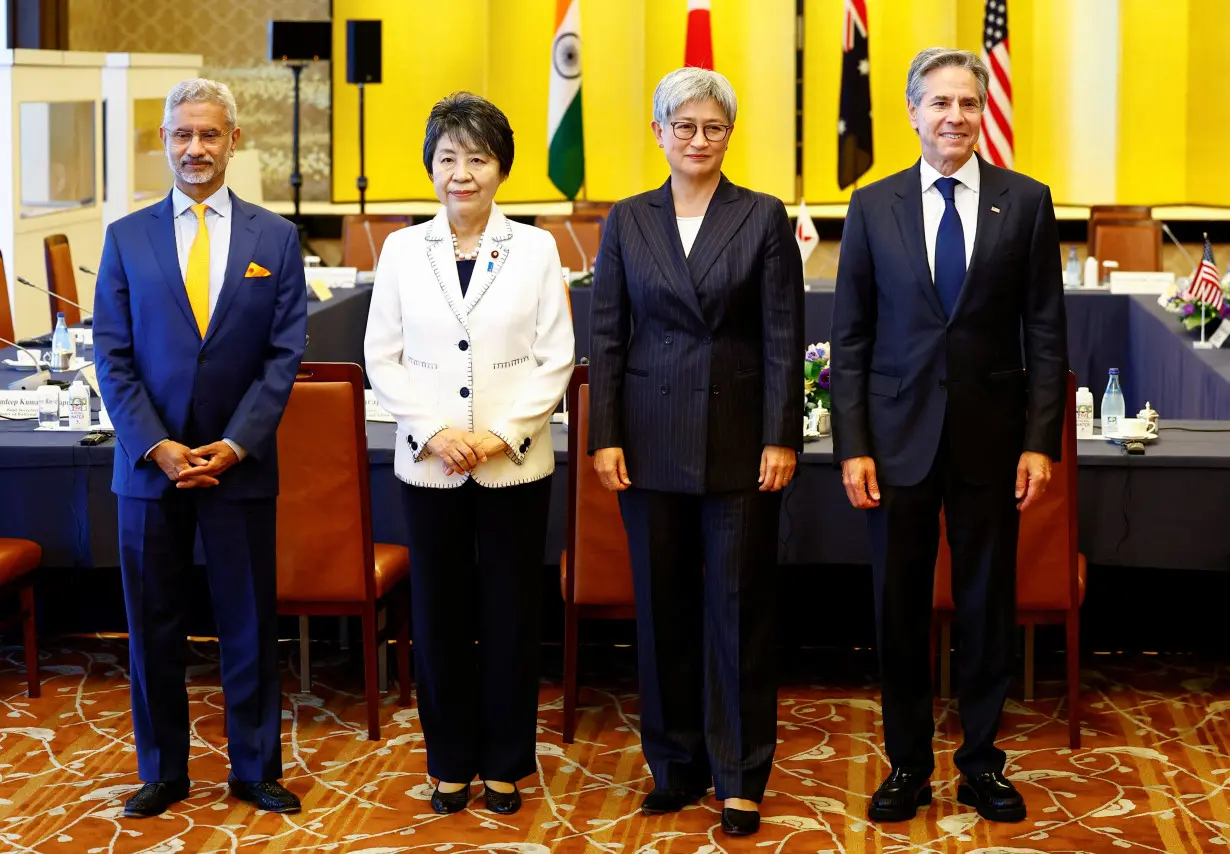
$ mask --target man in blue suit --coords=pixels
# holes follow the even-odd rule
[[[941,506],[945,510],[959,635],[960,715],[965,740],[953,759],[962,776],[956,796],[991,821],[1021,821],[1027,813],[1020,795],[1003,775],[1005,754],[994,743],[1013,670],[1018,513],[1044,492],[1060,453],[1068,364],[1058,236],[1050,191],[1034,179],[988,164],[974,153],[987,100],[988,72],[984,62],[971,52],[932,48],[917,55],[906,82],[909,121],[920,137],[922,157],[913,167],[855,191],[845,223],[837,281],[831,356],[834,448],[850,503],[868,510],[883,686],[884,738],[892,772],[871,799],[868,817],[875,821],[908,820],[931,799],[933,717],[928,649]]]
[[[108,227],[96,292],[94,336],[100,388],[117,433],[112,490],[118,495],[121,562],[130,637],[131,691],[139,776],[146,784],[124,805],[127,818],[155,816],[188,795],[188,702],[184,683],[186,637],[181,611],[182,578],[192,565],[195,533],[200,528],[220,643],[233,795],[271,812],[298,812],[299,800],[281,786],[280,697],[276,625],[275,513],[278,482],[276,431],[302,358],[306,337],[305,279],[296,229],[283,218],[238,199],[225,186],[225,168],[240,139],[234,99],[226,85],[197,78],[178,84],[168,95],[160,134],[176,178],[173,192],[159,204],[124,217]]]

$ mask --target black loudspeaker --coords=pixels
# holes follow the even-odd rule
[[[332,24],[328,21],[297,21],[271,20],[268,24],[269,61],[306,61],[327,60],[331,59],[332,37]]]
[[[382,55],[381,20],[347,20],[347,82],[353,84],[381,83],[382,69]]]

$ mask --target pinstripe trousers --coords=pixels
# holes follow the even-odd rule
[[[633,567],[637,620],[642,746],[657,788],[706,790],[712,778],[717,798],[763,799],[776,745],[775,599],[780,493],[745,491],[696,495],[632,489],[618,495]]]

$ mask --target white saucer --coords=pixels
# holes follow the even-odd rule
[[[1150,443],[1157,440],[1157,434],[1143,434],[1135,436],[1119,435],[1111,437],[1114,441],[1125,442],[1133,442]]]

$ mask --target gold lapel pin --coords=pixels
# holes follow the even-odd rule
[[[1001,212],[999,208],[995,206],[991,206],[991,212],[998,214]]]

